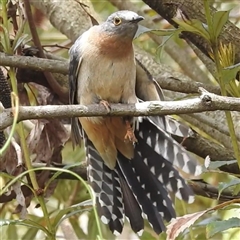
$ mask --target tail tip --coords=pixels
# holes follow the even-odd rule
[[[137,232],[137,235],[141,237],[144,231],[142,228],[141,230]]]
[[[119,232],[115,229],[113,232],[114,235],[117,236],[121,235],[121,232]]]

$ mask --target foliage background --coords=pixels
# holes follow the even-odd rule
[[[99,234],[95,217],[91,207],[91,202],[84,202],[89,199],[89,193],[81,181],[65,179],[50,182],[51,189],[46,191],[44,198],[40,195],[29,199],[30,205],[27,209],[27,214],[23,212],[24,207],[18,208],[22,200],[2,201],[0,210],[1,218],[1,239],[96,239]],[[158,36],[151,33],[141,35],[135,42],[137,49],[137,54],[142,53],[158,63],[154,66],[149,60],[143,61],[154,76],[164,80],[167,74],[172,73],[177,81],[187,80],[193,83],[200,82],[206,85],[218,86],[216,75],[211,67],[214,63],[201,54],[195,47],[191,48],[188,43],[176,34],[171,37],[167,36]],[[68,140],[69,129],[67,120],[62,119],[58,122],[54,120],[25,122],[22,126],[27,145],[29,155],[35,165],[39,163],[50,164],[53,158],[59,163],[72,164],[85,160],[83,149],[78,148],[73,151],[70,140]],[[227,205],[227,208],[205,214],[191,228],[185,230],[179,239],[239,239],[240,215],[239,205]],[[64,104],[64,98],[55,95],[53,89],[49,90],[49,86],[44,76],[37,73],[20,70],[5,68],[3,73],[8,75],[13,89],[13,82],[16,75],[18,82],[17,88],[21,104],[26,105]],[[74,29],[64,29],[64,19],[62,15],[58,26],[53,27],[44,11],[36,8],[43,1],[31,2],[33,18],[40,41],[45,51],[59,57],[68,58],[68,49],[71,45],[71,40],[75,39]],[[104,20],[109,14],[122,8],[126,8],[143,13],[146,19],[145,24],[154,29],[172,29],[171,25],[142,1],[110,1],[100,1],[82,2],[90,8],[86,8],[91,15],[99,21]],[[5,1],[2,0],[1,6],[2,18],[1,37],[6,35],[12,40],[18,39],[19,45],[17,44],[14,53],[20,55],[34,55],[34,49],[28,46],[34,46],[31,31],[24,12],[24,7],[17,1],[12,1],[13,5],[18,7],[17,14],[18,29],[14,28],[13,18],[8,17],[8,28],[4,19],[4,9]],[[219,126],[208,128],[201,125],[201,120],[206,120],[198,114],[194,121],[187,116],[180,116],[183,120],[192,126],[200,136],[220,146],[224,156],[231,155],[228,159],[220,159],[226,161],[234,158],[229,136],[223,138],[217,134]],[[235,175],[215,169],[206,173],[202,176],[204,181],[218,189],[225,189],[228,185],[220,184],[236,181],[230,191],[231,197],[239,192],[239,184]],[[217,205],[219,201],[215,199],[197,196],[194,204],[188,205],[176,200],[176,210],[179,216],[202,211]],[[229,20],[239,27],[240,13],[239,1],[209,1],[218,10],[231,10]],[[225,231],[220,227],[218,232],[210,237],[208,233],[212,231],[210,223],[221,221],[234,217],[238,218],[229,230]],[[12,175],[17,176],[29,167],[22,167],[21,171],[16,173],[16,162],[10,163],[9,158],[17,159],[15,155],[9,155],[9,151],[13,154],[14,148],[11,144],[5,154],[5,166],[15,171]],[[157,237],[146,223],[146,230],[140,239],[166,239],[166,232]],[[73,24],[81,25],[81,33],[89,27],[91,20],[87,14]],[[174,92],[169,89],[164,91],[167,98],[176,100],[186,98],[186,94]],[[127,224],[123,234],[116,239],[138,239],[139,237],[133,234]],[[75,13],[69,10],[72,4],[77,4],[72,0],[58,2],[66,6],[65,18],[69,18]],[[10,174],[2,173],[0,179],[1,188],[4,188],[11,178]],[[114,237],[102,223],[101,226],[104,239],[114,239]],[[15,140],[24,148],[21,141],[21,126],[16,126]],[[43,179],[43,185],[50,180],[51,176],[40,173],[36,179]],[[11,47],[8,48],[2,38],[1,52],[13,53]],[[225,117],[222,121],[219,112],[219,117],[212,119],[216,126],[218,121],[226,128]],[[232,96],[231,84],[225,84],[228,94]],[[31,187],[31,180],[22,177],[23,182]],[[21,214],[25,215],[29,222],[20,220]],[[45,211],[38,207],[39,202],[46,207]],[[204,163],[203,156],[199,155],[199,162]],[[207,113],[204,116],[211,120],[212,115]],[[236,124],[238,119],[238,113],[233,117]],[[35,155],[41,153],[42,158],[36,159]],[[234,96],[238,97],[240,91],[236,90]],[[179,11],[177,16],[180,21],[182,16]],[[38,128],[34,128],[31,124],[38,124]],[[238,83],[234,78],[234,83],[238,88]],[[61,82],[60,85],[66,86],[66,82]],[[189,98],[195,93],[188,93]],[[226,53],[223,58],[227,59],[228,55]],[[27,53],[22,50],[28,48]],[[235,64],[229,60],[231,66]],[[60,81],[60,77],[53,75]],[[44,229],[48,231],[47,237]],[[5,131],[6,136],[10,133]],[[62,152],[58,149],[63,147]],[[51,141],[53,135],[55,140]],[[58,4],[54,4],[57,9]],[[174,117],[179,119],[179,115]],[[225,226],[230,223],[225,222]]]

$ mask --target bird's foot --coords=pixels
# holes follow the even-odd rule
[[[105,100],[102,100],[98,103],[104,106],[107,110],[109,113],[111,109],[109,102]]]
[[[129,141],[133,143],[136,143],[137,141],[136,137],[135,136],[134,132],[129,121],[125,121],[127,129],[127,132],[124,138],[125,141]]]

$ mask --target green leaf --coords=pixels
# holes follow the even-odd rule
[[[139,24],[138,29],[134,37],[135,40],[137,38],[142,34],[150,32],[159,36],[168,36],[172,34],[172,33],[176,31],[176,29],[151,29],[141,25],[140,26]]]
[[[57,229],[58,225],[66,218],[63,216],[67,215],[69,218],[72,215],[78,213],[78,212],[82,212],[88,210],[90,205],[92,209],[92,200],[87,200],[82,202],[67,208],[60,210],[56,216],[54,220],[53,227],[54,225]],[[68,215],[69,214],[70,214],[69,217]]]
[[[35,228],[30,228],[24,235],[22,238],[23,240],[26,239],[36,239],[36,236],[39,230]],[[16,237],[15,239],[17,239]]]
[[[26,34],[22,35],[22,36],[18,38],[16,42],[14,42],[15,44],[11,47],[13,47],[13,51],[16,51],[18,47],[22,44],[24,45],[24,43],[25,45],[27,41],[28,43],[31,39],[28,34]]]
[[[0,28],[2,28],[2,31],[0,33],[0,40],[2,41],[0,41],[4,51],[5,52],[9,54],[10,49],[10,45],[8,44],[10,44],[8,32],[6,28],[3,24],[0,24]]]
[[[227,165],[233,164],[238,162],[236,161],[238,160],[229,160],[225,161],[218,161],[210,162],[210,165],[209,163],[208,169],[213,170],[215,170],[222,166]]]
[[[196,19],[181,21],[177,19],[174,19],[174,20],[180,27],[181,31],[185,31],[197,34],[201,36],[209,42],[210,42],[210,36],[208,30],[207,31],[207,26],[205,25],[200,21]]]
[[[136,33],[134,37],[134,39],[138,38],[141,34],[149,32],[151,32],[153,29],[148,28],[141,25],[139,25]]]
[[[227,84],[231,81],[235,79],[237,74],[240,70],[240,63],[233,65],[223,69],[223,71],[222,71],[224,83]]]
[[[237,195],[240,191],[240,184],[238,184],[234,187],[233,191],[233,195]]]
[[[78,220],[78,218],[69,218],[69,221],[78,239],[87,239],[87,235],[83,232],[83,230],[80,226]]]
[[[93,209],[91,208],[87,208],[89,209],[83,209],[85,210],[82,209],[76,210],[65,215],[61,218],[56,226],[56,230],[62,222],[66,219],[70,218],[70,217],[79,213],[83,213],[81,212],[88,210],[89,211]]]
[[[38,230],[42,230],[44,232],[48,235],[50,235],[50,234],[46,228],[45,228],[41,225],[31,220],[27,219],[23,220],[0,220],[0,227],[11,225],[20,225],[31,228],[37,228]]]
[[[150,32],[159,36],[170,36],[178,31],[177,29],[160,29],[156,30],[153,30]]]
[[[88,226],[88,238],[89,240],[94,239],[96,239],[98,234],[97,226],[93,212],[92,211],[89,215]]]
[[[240,218],[238,218],[234,217],[227,220],[221,221],[215,221],[207,225],[206,231],[207,237],[207,238],[211,238],[212,237],[216,234],[229,229],[231,228],[235,228],[240,227]]]
[[[176,30],[171,33],[173,34],[171,34],[165,38],[162,42],[158,47],[156,53],[157,57],[158,55],[158,59],[160,62],[160,58],[164,45],[167,44],[168,41],[175,36],[178,36],[181,31],[178,29],[176,29]]]
[[[4,239],[18,239],[18,235],[17,230],[18,230],[16,226],[17,225],[9,225],[7,229],[7,238]]]
[[[218,11],[214,13],[212,17],[213,27],[214,35],[216,39],[220,34],[222,30],[223,27],[226,23],[229,18],[229,14],[230,10],[228,11]]]
[[[235,209],[235,210],[240,208],[240,206],[237,202],[236,204],[227,205],[227,206],[222,208],[221,210],[225,211],[226,210],[230,210]]]
[[[219,197],[224,189],[234,186],[240,184],[240,179],[236,178],[237,179],[234,179],[227,183],[223,182],[225,183],[220,183],[219,186],[219,192],[218,197]]]

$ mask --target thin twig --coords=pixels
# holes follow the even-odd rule
[[[39,51],[38,53],[41,58],[46,58],[46,57],[42,48],[40,40],[38,36],[32,13],[30,4],[28,0],[24,0],[25,10],[27,17],[29,25],[29,26],[33,40],[33,41],[35,45],[38,49]],[[68,99],[68,94],[59,84],[50,72],[44,72],[44,74],[48,82],[51,87],[56,93],[59,96],[63,99]]]

